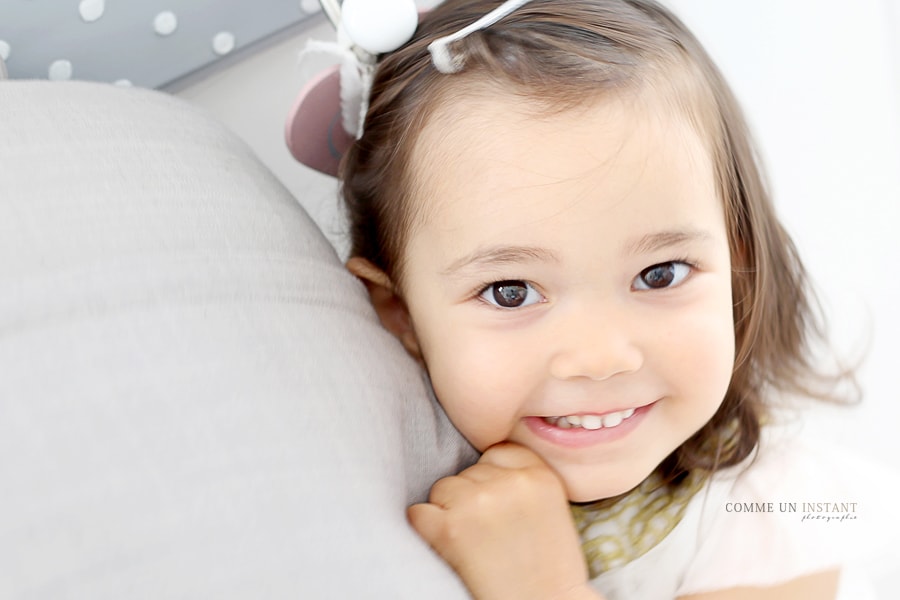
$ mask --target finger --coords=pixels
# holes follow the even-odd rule
[[[532,467],[547,467],[546,462],[532,450],[522,445],[510,442],[502,442],[488,448],[482,455],[478,464],[492,465],[498,467],[508,469],[522,469]]]
[[[440,508],[445,509],[451,508],[458,503],[458,499],[463,499],[471,495],[475,482],[469,478],[458,475],[443,478],[437,481],[432,487],[429,494],[429,503],[436,505]]]
[[[435,546],[435,541],[440,538],[445,517],[443,509],[436,505],[431,503],[422,503],[410,506],[407,510],[407,518],[410,524],[421,537],[432,546]]]
[[[505,484],[508,489],[517,489],[519,494],[530,494],[538,491],[542,494],[558,495],[565,500],[567,496],[564,483],[559,474],[535,452],[524,446],[513,443],[505,442],[487,449],[476,466],[486,469],[495,469],[505,475]]]
[[[482,483],[500,478],[510,471],[508,468],[499,466],[488,461],[483,462],[479,462],[467,468],[458,474],[457,477],[463,478],[476,483]]]

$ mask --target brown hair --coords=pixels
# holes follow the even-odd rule
[[[342,193],[351,221],[351,255],[368,259],[402,289],[404,244],[422,209],[410,165],[419,130],[467,80],[495,83],[512,93],[525,95],[547,110],[564,110],[606,94],[639,93],[652,87],[695,126],[707,142],[716,170],[718,191],[724,203],[731,252],[736,352],[732,382],[716,415],[660,466],[669,481],[694,468],[713,470],[738,463],[752,453],[759,440],[768,395],[775,391],[836,400],[835,385],[853,377],[849,370],[833,375],[818,374],[812,362],[811,345],[823,337],[804,267],[790,238],[778,220],[760,169],[744,117],[725,80],[696,39],[678,19],[652,0],[534,0],[485,30],[471,34],[451,49],[464,63],[463,73],[443,76],[433,67],[426,45],[471,23],[501,3],[495,0],[448,0],[426,16],[412,42],[382,59],[375,76],[364,134],[347,153],[341,168]]]

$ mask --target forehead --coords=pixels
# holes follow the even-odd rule
[[[678,188],[693,188],[682,192],[716,197],[712,163],[706,141],[680,112],[653,94],[607,95],[565,110],[551,110],[526,97],[491,88],[469,89],[441,105],[420,131],[410,165],[418,216],[415,228],[465,231],[482,229],[494,219],[513,224],[520,216],[539,219],[541,210],[549,216],[587,199],[599,209],[626,201],[639,187],[643,195],[662,199],[671,198]],[[650,207],[634,203],[632,208],[645,210]],[[666,210],[665,202],[653,210]]]

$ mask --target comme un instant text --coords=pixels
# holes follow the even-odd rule
[[[742,513],[794,513],[798,512],[809,513],[856,513],[858,502],[740,502],[729,502],[725,504],[725,512]]]

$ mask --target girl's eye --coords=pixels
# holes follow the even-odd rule
[[[692,268],[689,264],[679,261],[672,261],[651,266],[643,270],[635,279],[633,283],[634,289],[643,290],[663,289],[679,285],[690,273]]]
[[[506,309],[510,309],[519,308],[540,302],[543,298],[531,285],[523,281],[515,280],[510,280],[493,283],[489,285],[482,291],[480,295],[482,299],[495,306]]]

